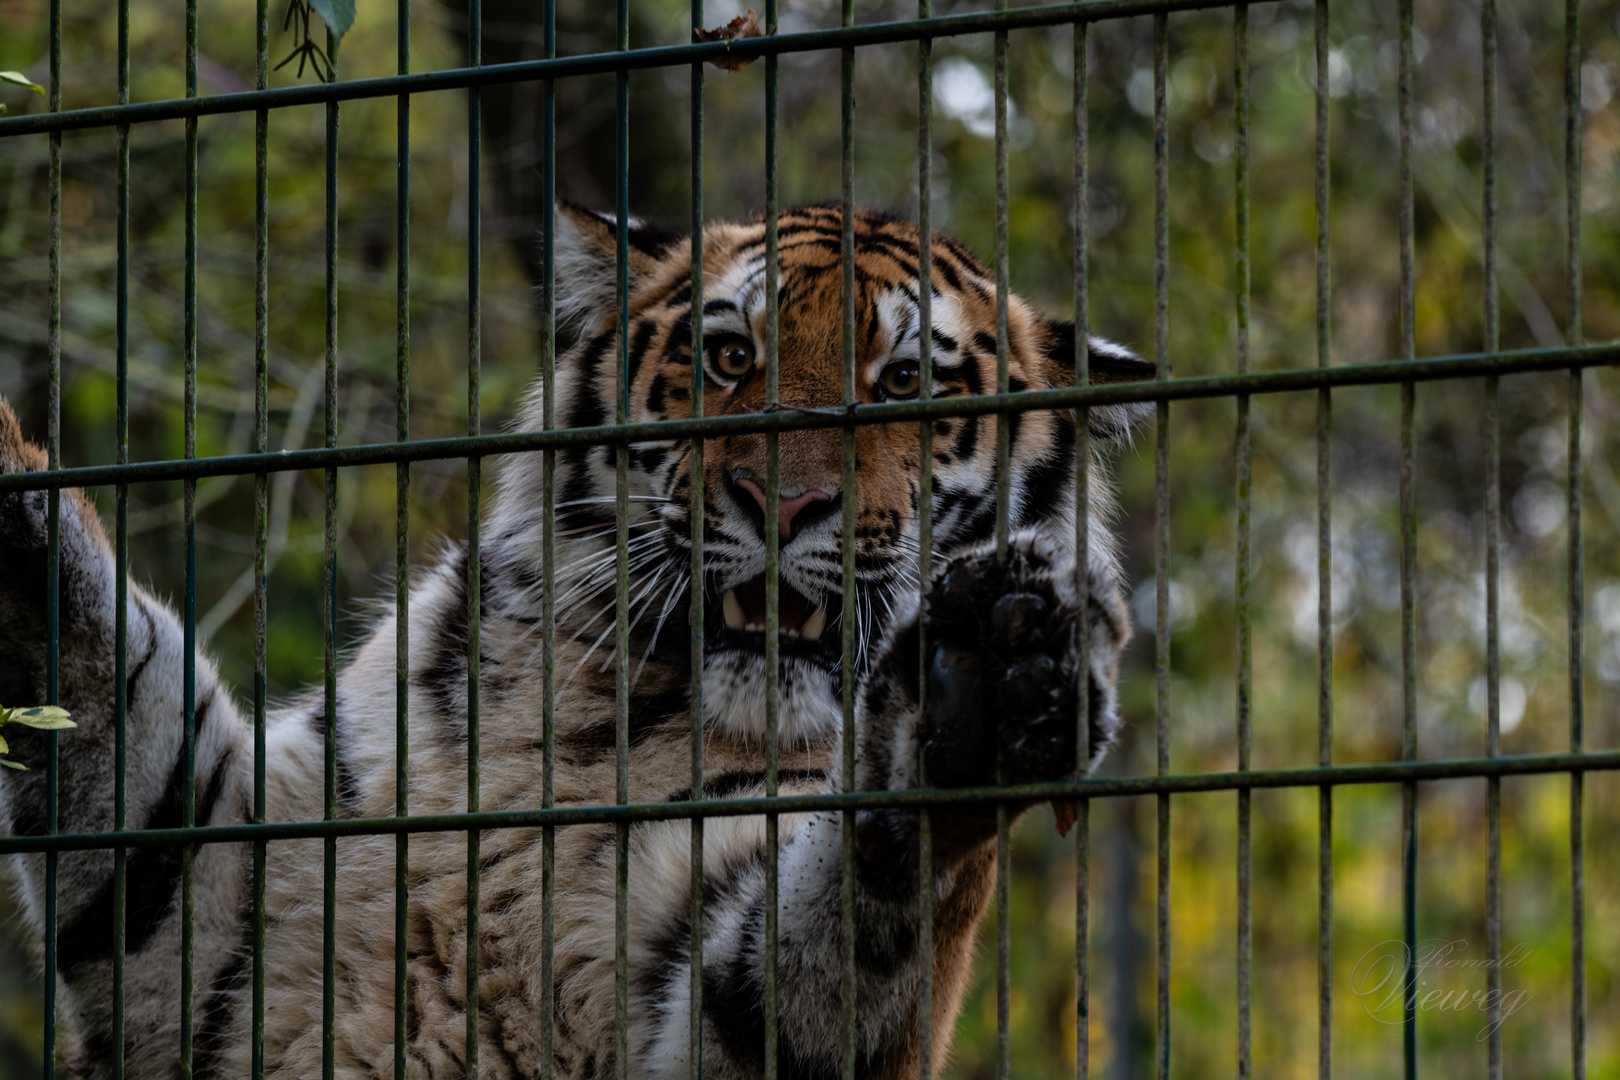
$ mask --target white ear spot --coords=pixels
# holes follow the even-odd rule
[[[554,218],[554,268],[556,319],[559,330],[577,331],[610,321],[616,310],[616,250],[612,240],[615,218],[582,209],[559,206]],[[590,217],[602,223],[600,229],[589,226]]]

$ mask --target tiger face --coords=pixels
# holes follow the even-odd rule
[[[786,431],[779,434],[780,737],[791,742],[811,742],[839,729],[841,665],[861,670],[888,623],[914,606],[918,584],[919,432],[917,423],[856,426],[854,488],[843,485],[843,429]],[[779,218],[778,395],[772,402],[766,388],[767,311],[764,220],[710,225],[703,233],[703,416],[737,415],[779,408],[836,408],[846,404],[839,207],[786,210]],[[763,735],[765,686],[766,436],[740,433],[705,441],[703,471],[704,722],[747,740]],[[690,442],[639,442],[628,448],[632,680],[652,665],[688,666],[693,460]],[[616,327],[616,220],[581,208],[560,206],[556,237],[559,322],[578,331],[578,343],[558,364],[556,423],[564,428],[615,423],[620,392]],[[616,576],[614,512],[617,452],[610,446],[559,450],[557,472],[557,613],[559,636],[594,644],[561,681],[611,670]],[[910,221],[855,211],[853,399],[860,404],[909,400],[920,392],[919,231]],[[691,243],[632,219],[629,229],[628,422],[692,417]],[[959,243],[937,233],[932,239],[932,393],[938,398],[996,392],[995,277]],[[996,418],[989,415],[933,422],[933,555],[945,559],[992,537],[996,512]],[[1045,526],[1072,538],[1075,438],[1072,414],[1034,410],[1010,415],[1009,517],[1013,528]],[[1016,391],[1074,384],[1074,325],[1043,317],[1015,296],[1008,298],[1009,389]],[[1094,382],[1151,379],[1156,369],[1120,347],[1092,338],[1088,361]],[[856,514],[855,656],[843,655],[841,540],[845,513]],[[1094,579],[1118,583],[1117,559],[1099,478],[1088,547]],[[1091,432],[1104,440],[1125,434],[1150,412],[1144,404],[1092,409]],[[538,567],[541,537],[537,511],[498,524]],[[502,488],[539,492],[542,481],[537,454],[509,467]],[[538,394],[519,420],[525,430],[542,426]],[[538,500],[506,494],[502,504],[536,506]]]

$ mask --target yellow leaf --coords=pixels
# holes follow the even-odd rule
[[[15,71],[0,71],[0,82],[8,83],[32,90],[41,96],[46,96],[45,87],[35,83],[21,72]]]
[[[10,721],[41,730],[59,730],[78,726],[70,719],[68,711],[56,706],[37,706],[29,708],[11,710]]]

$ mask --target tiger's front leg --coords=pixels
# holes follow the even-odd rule
[[[919,759],[929,786],[952,787],[1065,779],[1075,775],[1078,694],[1088,693],[1092,762],[1099,757],[1117,729],[1115,686],[1117,658],[1129,630],[1117,582],[1093,572],[1084,612],[1079,604],[1072,552],[1050,536],[1028,531],[1014,536],[1003,562],[989,548],[952,560],[935,574],[927,634],[920,634],[916,612],[898,617],[858,692],[858,790],[899,790],[920,786]],[[918,811],[902,808],[859,811],[854,823],[857,1076],[874,1078],[915,1076],[922,1027],[920,926],[926,918],[933,924],[933,1029],[936,1068],[942,1065],[970,972],[974,934],[991,897],[995,876],[995,809],[987,806],[940,807],[932,811],[933,907],[929,911],[921,885]],[[838,1076],[843,1069],[842,995],[845,941],[842,918],[844,815],[814,814],[785,841],[780,860],[778,1065],[783,1075]],[[764,984],[763,884],[755,881],[748,906],[715,912],[705,977],[705,1027],[719,1053],[706,1056],[706,1069],[719,1076],[758,1076],[763,1072]],[[1076,629],[1082,617],[1091,620],[1089,655],[1082,658]],[[926,709],[918,709],[922,649],[928,656]]]
[[[59,832],[105,832],[116,826],[116,561],[92,504],[76,489],[60,496],[59,681],[61,703],[79,726],[59,735]],[[183,753],[184,634],[173,612],[133,583],[127,592],[125,821],[130,829],[179,827],[185,793]],[[129,850],[126,871],[124,1059],[131,1077],[160,1073],[179,1048],[181,852],[171,847]],[[73,1032],[75,1067],[86,1077],[111,1074],[114,853],[100,850],[61,854],[57,871],[57,936],[62,1008]],[[23,705],[45,702],[47,694],[47,621],[48,495],[42,491],[0,493],[0,704]],[[245,819],[250,735],[210,662],[198,656],[195,680],[196,770],[195,821],[218,825]],[[204,1003],[229,980],[240,945],[247,856],[239,845],[203,845],[194,855],[195,991],[199,1018],[210,1015]],[[47,736],[12,726],[5,732],[14,758],[32,771],[0,770],[0,829],[14,836],[47,831]],[[25,440],[10,407],[0,398],[0,473],[40,471],[46,467],[45,453]],[[45,855],[14,856],[24,913],[35,941],[43,940],[46,898]]]

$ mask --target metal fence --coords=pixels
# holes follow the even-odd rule
[[[324,1076],[333,1075],[335,847],[339,836],[396,835],[395,1075],[404,1075],[408,835],[416,832],[466,831],[468,936],[478,935],[479,831],[513,826],[541,827],[547,868],[542,933],[549,962],[555,828],[584,823],[615,823],[617,856],[617,1076],[627,1068],[628,834],[630,822],[670,818],[691,822],[692,999],[701,1003],[703,825],[707,817],[764,814],[773,852],[779,813],[816,810],[843,812],[843,1075],[852,1078],[857,1066],[854,1013],[854,813],[861,807],[910,806],[920,809],[922,881],[931,890],[929,807],[976,802],[998,806],[997,1076],[1009,1076],[1009,802],[1054,799],[1076,805],[1078,1076],[1089,1075],[1089,799],[1155,795],[1157,807],[1157,1076],[1168,1076],[1170,1057],[1170,838],[1172,793],[1229,790],[1236,794],[1237,1075],[1251,1076],[1251,790],[1276,786],[1318,789],[1320,830],[1318,1075],[1331,1075],[1334,787],[1345,784],[1399,785],[1403,800],[1404,1075],[1417,1074],[1417,815],[1421,782],[1477,776],[1485,781],[1489,830],[1485,922],[1489,960],[1501,960],[1501,777],[1568,773],[1572,928],[1569,987],[1573,1076],[1585,1076],[1583,772],[1620,768],[1620,752],[1583,752],[1581,475],[1582,370],[1620,362],[1620,346],[1581,347],[1580,0],[1566,0],[1564,84],[1568,348],[1504,352],[1497,349],[1496,0],[1482,0],[1484,351],[1478,354],[1417,359],[1414,333],[1413,0],[1399,0],[1400,356],[1384,363],[1332,367],[1329,356],[1328,85],[1315,80],[1316,368],[1249,372],[1249,126],[1248,7],[1227,0],[1104,0],[935,17],[921,0],[916,19],[856,25],[852,0],[843,0],[841,27],[777,35],[777,0],[765,0],[765,37],[673,46],[630,48],[628,0],[617,0],[618,52],[557,57],[554,0],[545,0],[545,58],[484,67],[479,0],[470,0],[467,67],[410,73],[408,0],[398,0],[399,74],[360,80],[269,88],[269,0],[257,0],[257,90],[198,96],[196,0],[186,0],[186,98],[133,104],[130,100],[129,0],[118,0],[118,104],[61,111],[62,0],[51,0],[50,112],[0,119],[0,139],[49,133],[50,471],[0,477],[0,492],[47,490],[51,523],[48,585],[49,701],[58,698],[58,498],[63,487],[110,484],[117,492],[117,812],[111,833],[60,834],[56,794],[56,734],[52,734],[48,835],[0,838],[0,852],[45,852],[48,904],[44,922],[56,926],[55,881],[58,853],[109,848],[115,853],[112,1047],[122,1048],[126,857],[132,848],[179,847],[182,859],[181,1075],[191,1074],[192,1022],[192,863],[198,844],[245,841],[253,846],[252,1060],[255,1077],[264,1067],[265,846],[273,840],[321,838],[325,855]],[[818,796],[777,797],[778,435],[782,430],[841,427],[844,486],[855,486],[854,427],[876,423],[917,422],[928,491],[936,417],[998,416],[997,547],[1008,540],[1008,418],[1039,408],[1073,410],[1080,454],[1086,453],[1088,409],[1133,400],[1156,402],[1156,775],[979,789],[854,792],[853,672],[842,669],[845,791]],[[692,230],[699,237],[703,222],[704,63],[758,58],[764,62],[768,401],[777,397],[776,272],[778,58],[791,52],[838,50],[842,58],[842,274],[845,409],[773,411],[745,416],[703,417],[702,252],[692,242],[693,420],[628,423],[627,230],[618,230],[618,347],[620,397],[613,425],[557,429],[552,407],[555,357],[551,209],[555,186],[553,79],[616,73],[617,214],[628,217],[629,72],[644,68],[689,66],[691,72]],[[633,440],[694,440],[694,494],[701,491],[703,437],[759,431],[767,440],[766,799],[704,799],[700,708],[693,708],[691,801],[629,804],[628,793],[628,444]],[[914,40],[918,51],[918,222],[926,236],[931,202],[931,49],[933,38],[991,32],[995,42],[997,392],[968,398],[931,399],[929,288],[921,289],[922,390],[918,402],[856,404],[854,383],[853,69],[856,48]],[[1414,403],[1416,382],[1484,377],[1487,757],[1421,761],[1416,753]],[[1382,764],[1333,765],[1329,464],[1333,388],[1382,383],[1400,385],[1400,620],[1404,758]],[[1500,377],[1506,373],[1562,373],[1568,382],[1568,753],[1499,754]],[[1237,772],[1171,774],[1167,740],[1170,623],[1168,468],[1171,401],[1234,396],[1236,404],[1238,670]],[[1316,390],[1319,708],[1316,764],[1276,770],[1250,770],[1250,401],[1252,394]],[[1175,12],[1231,6],[1235,11],[1236,363],[1235,373],[1172,380],[1168,377],[1168,136],[1166,95],[1168,17]],[[1093,385],[1087,380],[1087,33],[1093,22],[1151,14],[1153,22],[1155,357],[1161,378],[1154,384]],[[1008,32],[1022,28],[1072,25],[1077,385],[1044,391],[1008,393]],[[483,458],[526,451],[544,454],[546,553],[544,565],[544,787],[539,807],[485,811],[479,807],[479,488]],[[611,445],[617,451],[617,804],[558,808],[552,796],[555,454],[560,447]],[[485,434],[480,419],[480,88],[500,82],[540,83],[546,135],[541,371],[547,399],[544,429]],[[393,462],[397,470],[397,713],[396,816],[342,820],[337,814],[335,490],[338,468]],[[468,812],[412,817],[407,809],[408,508],[411,463],[430,459],[466,459],[467,475]],[[396,97],[398,114],[397,441],[340,446],[336,437],[338,120],[344,100]],[[251,474],[256,479],[253,824],[195,825],[195,484],[200,477]],[[324,470],[325,496],[325,820],[265,822],[267,476],[286,470]],[[124,810],[129,485],[178,479],[184,483],[187,639],[184,824],[178,829],[128,829]],[[463,88],[467,94],[469,299],[467,436],[410,440],[409,122],[412,94]],[[198,117],[222,113],[255,113],[256,125],[256,426],[253,454],[196,457]],[[319,102],[326,108],[326,395],[324,448],[268,454],[268,127],[270,110]],[[128,461],[129,136],[132,124],[182,118],[186,124],[185,459]],[[62,132],[101,127],[118,131],[117,462],[60,468]],[[767,1077],[776,1074],[776,859],[768,858],[765,1006]],[[701,702],[703,514],[694,512],[692,537],[692,699]],[[854,515],[844,515],[842,545],[844,656],[855,656]],[[56,933],[45,938],[45,1077],[55,1073]],[[1328,68],[1329,0],[1315,0],[1315,68]],[[932,511],[925,499],[919,511],[924,600],[926,602]],[[1078,470],[1076,541],[1085,557],[1088,476]],[[690,1017],[693,1078],[701,1074],[701,1006]],[[466,999],[478,1000],[478,950],[468,949]],[[477,1015],[469,1015],[467,1074],[477,1075]],[[1489,1075],[1502,1076],[1500,1025],[1492,1024]],[[1079,765],[1087,760],[1086,695],[1079,696]],[[930,1075],[930,1025],[922,1026],[922,1076]],[[704,26],[703,0],[693,0],[691,26]],[[922,280],[930,280],[930,250],[919,249]],[[921,1015],[931,1015],[926,964]],[[1500,991],[1500,967],[1491,966],[1489,987]],[[917,928],[931,948],[930,919]]]

